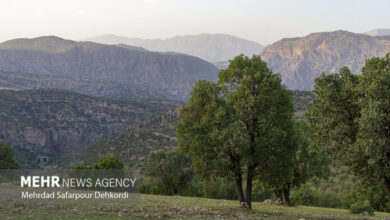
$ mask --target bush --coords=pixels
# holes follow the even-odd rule
[[[148,178],[143,179],[141,182],[139,187],[140,193],[152,194],[163,195],[172,195],[172,191],[166,186],[154,178],[146,177]]]
[[[372,207],[373,208],[378,211],[384,211],[388,210],[389,206],[387,202],[387,192],[385,187],[383,183],[378,183],[374,181],[358,181],[353,187],[351,191],[346,195],[344,196],[343,201],[344,207],[348,208],[357,201],[361,201],[368,200]]]
[[[351,205],[350,209],[351,213],[356,214],[358,214],[366,212],[370,215],[374,215],[374,210],[371,206],[369,201],[367,200],[362,201],[364,202],[360,201],[355,203]]]
[[[237,199],[237,195],[235,183],[227,181],[221,178],[216,178],[215,180],[205,181],[202,184],[202,193],[203,197],[209,198],[224,199],[231,199],[233,200]]]
[[[312,205],[314,206],[318,204],[318,199],[312,189],[308,187],[301,187],[301,188],[297,190],[293,190],[291,194],[291,201],[293,204],[300,205]]]
[[[252,195],[253,201],[257,201],[262,202],[267,199],[275,200],[276,198],[272,189],[264,187],[259,184],[255,184],[253,187],[253,191]]]

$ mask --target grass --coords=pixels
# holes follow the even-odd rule
[[[49,201],[44,204],[35,202],[27,204],[16,203],[4,205],[0,205],[0,219],[271,219],[337,219],[390,219],[390,213],[386,213],[376,212],[374,217],[351,214],[348,210],[301,206],[294,207],[290,207],[254,202],[252,210],[240,208],[237,201],[197,198],[174,196],[167,196],[149,195],[141,194],[137,203],[103,203],[92,200],[85,200],[82,202],[55,202]]]

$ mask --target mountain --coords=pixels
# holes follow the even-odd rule
[[[140,48],[106,45],[89,42],[78,42],[66,40],[52,36],[29,39],[17,39],[5,42],[0,44],[0,79],[0,87],[19,88],[42,88],[39,86],[47,86],[51,88],[70,89],[75,91],[93,95],[99,95],[117,98],[145,98],[165,98],[179,100],[186,100],[192,87],[196,81],[202,79],[216,81],[218,70],[214,65],[193,56],[144,51]],[[45,77],[45,83],[35,79]],[[31,77],[26,77],[22,74],[31,74]],[[9,73],[20,73],[15,75]]]
[[[175,109],[168,112],[135,124],[129,129],[118,136],[107,138],[84,148],[79,151],[69,154],[65,154],[60,158],[59,167],[70,167],[79,164],[90,164],[97,161],[101,156],[108,155],[113,155],[128,166],[143,168],[146,164],[147,157],[151,151],[158,150],[170,150],[176,148],[176,133],[174,127],[174,123],[178,121],[180,113],[179,109]]]
[[[129,129],[132,125],[152,116],[166,112],[171,109],[177,108],[182,103],[171,101],[137,100],[139,101],[109,99],[107,98],[98,98],[67,91],[54,89],[38,89],[36,90],[24,90],[20,91],[4,90],[0,90],[0,139],[3,139],[6,144],[14,147],[22,155],[30,154],[35,156],[42,155],[58,155],[63,153],[76,151],[105,138],[118,135]],[[20,159],[22,163],[27,162]]]
[[[148,52],[148,50],[144,48],[135,46],[133,46],[125,44],[117,44],[114,46],[116,46],[132,50],[134,50],[142,52]]]
[[[383,37],[374,37],[363,34],[358,34],[345,31],[330,32],[314,33],[304,37],[283,39],[275,43],[264,48],[261,53],[262,57],[274,71],[281,74],[284,83],[288,88],[296,90],[313,90],[314,79],[319,76],[322,72],[329,73],[337,72],[341,67],[346,66],[350,68],[353,73],[359,74],[361,69],[365,62],[365,60],[374,56],[383,56],[390,51],[390,39]]]
[[[202,34],[198,35],[178,36],[172,38],[164,39],[158,39],[152,40],[148,39],[130,38],[113,35],[104,35],[85,39],[89,41],[106,44],[124,44],[141,47],[151,51],[170,52],[177,52],[195,56],[210,62],[217,62],[229,60],[240,54],[243,54],[251,56],[260,52],[263,47],[262,45],[257,43],[225,34]]]
[[[390,29],[373,29],[373,30],[366,32],[363,34],[367,34],[371,36],[379,36],[390,35]]]
[[[142,169],[145,167],[147,158],[150,152],[156,150],[170,150],[176,148],[176,134],[174,124],[179,120],[180,114],[180,109],[173,109],[166,113],[149,118],[133,124],[128,130],[118,136],[107,138],[86,147],[78,151],[63,155],[60,159],[59,167],[70,167],[79,164],[90,164],[96,162],[102,155],[113,155],[125,164],[132,167],[134,166]],[[307,104],[311,102],[314,98],[314,93],[307,91],[292,91],[292,99],[294,106],[296,118],[302,118],[304,114]]]

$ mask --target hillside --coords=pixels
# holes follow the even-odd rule
[[[15,157],[23,163],[28,162],[23,160],[23,157],[29,154],[34,156],[43,155],[55,155],[67,152],[73,152],[108,137],[118,135],[124,132],[133,124],[142,120],[178,107],[180,103],[173,101],[138,101],[116,100],[104,98],[98,98],[67,91],[48,89],[39,89],[37,90],[24,90],[20,91],[0,90],[0,138],[7,144],[14,147],[21,154]],[[30,159],[29,161],[36,160],[37,158]]]
[[[128,166],[133,167],[145,167],[147,157],[151,151],[163,149],[168,150],[174,149],[176,145],[176,135],[174,127],[174,123],[178,120],[180,114],[179,109],[168,111],[168,112],[145,120],[135,124],[128,130],[117,136],[108,138],[88,146],[76,152],[62,156],[59,167],[68,167],[80,164],[90,164],[97,161],[101,157],[107,155],[113,155]]]
[[[175,122],[179,119],[180,113],[179,109],[168,111],[168,112],[139,122],[132,125],[131,128],[120,135],[108,138],[88,146],[77,152],[73,152],[72,154],[64,155],[61,159],[61,163],[58,167],[67,167],[79,164],[90,164],[97,161],[101,156],[108,155],[113,155],[127,165],[141,168],[145,167],[145,163],[150,152],[156,150],[170,150],[175,148],[176,144],[176,133],[174,127]],[[314,95],[312,92],[298,91],[293,91],[292,98],[295,110],[295,117],[300,118],[304,116],[306,105],[314,99]]]
[[[383,56],[390,51],[390,39],[378,37],[374,37],[363,34],[357,34],[345,31],[330,32],[314,33],[304,37],[284,39],[277,42],[264,48],[261,53],[262,57],[274,71],[280,73],[284,83],[288,88],[296,90],[313,90],[314,79],[319,76],[322,72],[329,73],[337,72],[341,67],[346,66],[350,68],[353,73],[359,74],[362,67],[367,59],[374,56]]]
[[[243,54],[251,56],[260,52],[263,47],[262,45],[257,43],[225,34],[201,34],[199,35],[178,36],[167,39],[157,39],[153,40],[134,38],[130,38],[113,35],[104,35],[85,39],[88,41],[107,44],[125,44],[142,47],[151,51],[170,52],[177,52],[195,56],[210,62],[217,62],[229,60],[240,54]]]
[[[18,75],[7,79],[3,76],[0,82],[1,88],[11,84],[11,88],[17,87],[28,88],[42,88],[43,84],[50,84],[50,88],[70,89],[79,92],[86,92],[83,86],[87,81],[90,85],[87,94],[94,95],[99,93],[103,96],[112,97],[125,97],[129,93],[129,98],[138,97],[139,92],[150,98],[167,98],[185,101],[191,88],[197,80],[202,79],[216,81],[218,69],[213,65],[198,58],[186,55],[160,53],[144,51],[140,48],[106,45],[89,42],[78,42],[66,40],[51,36],[30,39],[16,39],[0,44],[0,72],[11,73],[20,73],[44,76],[55,77],[54,82],[47,78],[45,83]],[[120,96],[114,96],[110,90],[115,87]],[[57,81],[67,81],[61,84]]]

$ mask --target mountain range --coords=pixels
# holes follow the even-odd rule
[[[168,52],[175,52],[182,53],[198,57],[202,59],[213,63],[216,62],[226,61],[230,60],[236,56],[242,54],[250,56],[254,54],[259,54],[259,53],[263,47],[261,44],[251,41],[239,38],[231,35],[223,34],[202,34],[196,35],[178,36],[166,39],[155,39],[153,40],[149,39],[131,38],[113,35],[103,35],[89,38],[85,40],[105,44],[123,44],[140,47],[153,51]]]
[[[214,65],[197,57],[186,55],[175,49],[177,43],[172,43],[171,52],[152,52],[138,45],[123,44],[125,38],[106,36],[97,39],[106,39],[105,43],[112,43],[116,45],[108,45],[90,42],[79,42],[67,40],[56,37],[42,37],[31,39],[16,39],[0,44],[0,87],[16,89],[43,88],[60,88],[96,96],[133,99],[138,98],[159,98],[186,101],[192,87],[197,80],[202,79],[216,81],[218,70],[228,67],[229,61],[214,62]],[[319,76],[322,72],[331,73],[337,72],[343,66],[349,67],[354,73],[359,74],[365,60],[374,56],[383,56],[390,51],[390,35],[373,36],[343,31],[313,33],[304,37],[282,39],[262,49],[253,47],[262,57],[274,71],[281,74],[283,82],[289,89],[298,90],[312,90],[315,78]],[[171,38],[168,42],[180,42],[184,39],[198,38],[193,36]],[[208,39],[216,39],[221,35],[198,35]],[[202,45],[214,51],[213,46],[203,42]],[[167,42],[169,40],[156,40],[156,42]],[[222,40],[215,40],[221,43],[226,42]]]
[[[373,36],[379,36],[390,35],[390,29],[375,29],[371,30],[367,32],[363,33],[366,34]]]
[[[264,48],[261,53],[262,57],[274,71],[281,74],[283,82],[288,88],[295,90],[312,90],[314,85],[314,81],[322,72],[327,73],[336,73],[341,67],[346,66],[350,68],[353,73],[360,74],[360,71],[364,64],[366,59],[376,56],[383,56],[390,51],[390,39],[386,36],[371,36],[364,34],[358,34],[345,31],[335,31],[333,32],[328,32],[314,33],[304,37],[290,38],[280,40]]]
[[[29,39],[15,39],[0,44],[0,82],[0,87],[19,89],[44,87],[66,89],[93,95],[118,98],[164,98],[178,100],[186,100],[192,87],[197,80],[203,79],[213,81],[217,80],[218,69],[213,65],[196,57],[178,54],[152,52],[128,46],[121,46],[107,45],[89,42],[79,42],[67,40],[52,36]]]

